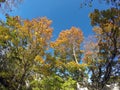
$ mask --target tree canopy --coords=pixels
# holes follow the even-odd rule
[[[114,5],[114,7],[109,8],[105,10],[100,10],[96,9],[89,14],[93,28],[94,35],[90,36],[86,42],[84,39],[84,35],[81,29],[71,25],[71,28],[61,31],[56,39],[54,40],[51,39],[53,34],[53,28],[51,27],[52,21],[46,17],[36,18],[30,20],[26,19],[22,19],[18,16],[12,16],[6,15],[6,21],[0,21],[0,89],[3,90],[77,90],[77,84],[80,84],[81,87],[86,87],[90,90],[102,90],[106,84],[116,83],[120,82],[120,24],[120,9],[118,8],[120,4],[118,0],[105,0],[103,1]],[[19,4],[22,0],[0,0],[1,9],[7,6],[6,10],[11,10],[11,5],[15,5]],[[95,0],[88,0],[87,4],[92,2]]]
[[[93,29],[95,33],[96,41],[92,42],[89,43],[89,46],[87,45],[86,50],[87,50],[85,56],[84,60],[90,65],[89,67],[90,72],[92,72],[92,76],[91,79],[93,83],[93,86],[97,88],[98,86],[98,89],[102,89],[107,82],[112,78],[117,77],[119,77],[120,72],[119,69],[120,62],[119,59],[119,54],[120,54],[119,50],[120,46],[119,42],[120,36],[120,27],[119,23],[120,15],[119,16],[120,10],[115,8],[111,8],[111,9],[100,11],[96,9],[93,13],[90,14],[91,22],[91,23],[94,27]],[[91,45],[93,47],[90,47]],[[88,47],[90,48],[88,49],[87,49]]]

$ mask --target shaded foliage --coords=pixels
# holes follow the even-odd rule
[[[86,62],[89,64],[89,69],[92,74],[91,78],[93,86],[99,89],[103,88],[106,83],[112,78],[115,77],[119,77],[120,71],[119,72],[120,60],[120,42],[120,23],[119,25],[120,17],[120,10],[115,8],[111,8],[111,9],[101,11],[97,10],[90,14],[91,22],[92,25],[95,26],[93,30],[94,30],[96,39],[97,39],[96,42],[92,42],[88,45],[93,46],[86,52],[85,57]]]

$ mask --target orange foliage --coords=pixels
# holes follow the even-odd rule
[[[80,45],[83,40],[83,33],[82,32],[79,28],[73,27],[69,30],[65,30],[60,33],[59,36],[56,41],[51,43],[51,47],[58,50],[58,51],[63,52],[69,52],[72,48],[73,46],[78,49],[80,49]]]

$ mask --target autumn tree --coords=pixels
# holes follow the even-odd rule
[[[0,76],[0,89],[15,90],[38,89],[42,90],[47,89],[53,90],[54,89],[69,89],[74,90],[76,87],[76,83],[78,82],[82,82],[83,78],[86,74],[84,73],[86,66],[86,64],[80,64],[81,59],[82,51],[80,48],[80,44],[82,43],[83,39],[83,35],[81,30],[77,28],[73,27],[69,30],[62,31],[59,36],[57,40],[53,42],[49,41],[52,35],[51,21],[44,17],[31,20],[21,20],[19,16],[13,17],[7,16],[7,18],[6,22],[2,22],[0,26],[0,55],[1,55],[0,60],[1,61],[0,66],[0,71],[1,69]],[[53,51],[49,52],[50,47],[52,47]]]
[[[52,41],[51,46],[54,50],[54,56],[56,57],[58,65],[56,64],[58,67],[57,74],[58,72],[58,74],[63,76],[63,78],[67,78],[68,76],[72,76],[72,78],[78,82],[82,82],[84,78],[83,78],[85,75],[84,71],[86,66],[85,64],[80,64],[81,62],[81,56],[83,52],[81,49],[80,44],[82,43],[83,39],[83,34],[82,32],[79,28],[73,27],[71,29],[67,30],[65,30],[61,32],[60,33],[57,39],[55,39],[57,40],[53,42]]]
[[[120,50],[119,52],[120,45],[119,43],[120,39],[120,23],[119,25],[120,17],[120,10],[115,8],[111,8],[111,9],[100,11],[96,9],[93,13],[90,14],[91,22],[91,23],[94,27],[95,36],[97,40],[97,41],[89,44],[93,47],[89,47],[92,48],[88,50],[85,55],[85,60],[88,64],[89,62],[89,69],[92,74],[91,78],[92,84],[94,87],[100,90],[105,86],[105,84],[109,82],[110,83],[111,78],[118,77],[119,77],[120,73],[119,67],[120,65]]]
[[[1,69],[0,76],[0,84],[5,88],[11,90],[18,90],[25,89],[25,81],[28,80],[35,79],[33,78],[36,73],[36,66],[39,65],[40,67],[42,62],[43,64],[46,51],[50,48],[49,47],[50,40],[52,33],[52,28],[50,28],[51,21],[46,18],[40,18],[31,20],[22,20],[17,16],[15,17],[7,17],[7,20],[5,24],[0,26],[0,39],[1,55],[2,53],[4,57],[1,57],[1,61],[0,68]],[[39,73],[41,74],[40,71]],[[42,72],[44,72],[43,70]]]
[[[80,48],[81,48],[80,45],[82,43],[83,39],[83,35],[81,30],[75,27],[73,27],[69,30],[64,30],[61,32],[60,33],[58,37],[55,41],[51,42],[51,46],[52,50],[51,53],[47,53],[46,56],[46,60],[45,58],[44,64],[42,64],[41,72],[42,70],[43,72],[45,77],[40,81],[42,82],[37,81],[33,81],[32,84],[33,88],[46,89],[51,89],[49,90],[58,89],[64,89],[69,90],[69,89],[73,90],[76,89],[76,83],[78,82],[83,85],[84,77],[88,76],[84,73],[86,66],[86,64],[80,64],[81,60],[81,56],[83,52]],[[37,83],[36,84],[36,85],[33,84]]]

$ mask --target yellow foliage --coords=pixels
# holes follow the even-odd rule
[[[97,33],[95,34],[102,34],[103,32],[102,28],[96,26],[96,27],[93,28],[93,31]]]
[[[60,33],[59,36],[56,41],[51,43],[51,47],[61,51],[65,51],[66,52],[65,48],[66,50],[66,48],[73,49],[70,47],[74,45],[76,48],[80,48],[80,45],[83,40],[83,33],[82,32],[79,28],[73,27],[69,30],[65,30]],[[62,50],[63,49],[65,50]]]
[[[44,61],[42,57],[38,55],[35,57],[35,60],[41,62],[39,63],[44,63]]]
[[[59,60],[58,62],[57,60],[55,66],[58,68],[63,68],[64,64],[64,63]]]
[[[8,40],[9,38],[8,34],[7,36],[6,34],[5,39]]]
[[[38,35],[38,32],[35,32],[35,35]]]
[[[67,63],[66,67],[70,70],[79,70],[80,66],[80,65],[73,61],[72,61],[68,63]]]
[[[84,68],[88,66],[88,64],[84,63],[83,63],[79,65],[81,66],[79,67]]]

